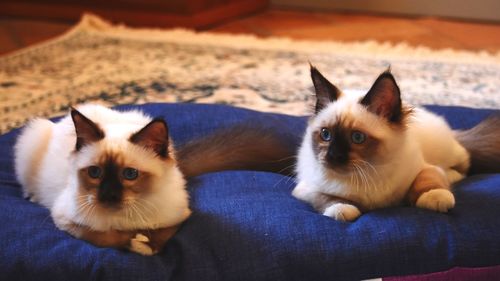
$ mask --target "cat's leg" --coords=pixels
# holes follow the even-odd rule
[[[93,230],[85,226],[78,225],[74,224],[68,230],[68,232],[77,238],[87,241],[99,247],[104,247],[123,248],[129,248],[131,241],[136,234],[135,231],[127,231],[109,230],[104,232],[98,231]]]
[[[93,244],[99,247],[105,247],[124,248],[128,247],[130,241],[135,235],[135,233],[129,232],[112,230],[104,232],[98,231],[93,230],[86,226],[83,226],[75,223],[69,218],[62,213],[54,213],[53,211],[52,215],[54,222],[59,229],[67,232],[76,238],[84,240]]]
[[[150,230],[140,230],[136,237],[132,239],[128,250],[144,255],[153,255],[159,252],[163,248],[166,243],[178,230],[178,226],[169,227]]]
[[[134,252],[147,256],[152,255],[155,253],[149,244],[150,240],[148,237],[140,233],[138,233],[134,238],[130,240],[130,244],[128,248],[130,251]]]
[[[119,230],[96,231],[86,226],[75,223],[70,217],[68,213],[71,208],[66,203],[68,202],[67,198],[72,198],[68,191],[58,197],[54,205],[51,209],[51,215],[56,226],[61,230],[68,232],[73,236],[91,243],[99,247],[109,247],[126,249],[144,255],[152,255],[160,251],[168,240],[176,233],[178,226],[169,227],[156,229],[136,230],[125,231]],[[191,214],[190,210],[186,208],[185,213],[186,218]]]
[[[313,187],[308,183],[304,181],[300,181],[297,185],[292,192],[292,195],[300,200],[305,201],[311,204],[315,210],[322,213],[325,209],[331,205],[331,201],[330,197],[325,195],[317,190],[317,189]]]
[[[301,200],[311,203],[316,195],[314,195],[318,192],[313,188],[308,183],[304,181],[300,181],[293,190],[292,193],[293,196]]]
[[[86,226],[80,225],[73,222],[70,219],[63,216],[57,216],[53,218],[56,225],[59,229],[67,232],[76,238],[84,240],[90,243],[99,247],[127,248],[129,247],[131,239],[135,238],[136,232],[132,231],[121,231],[115,230],[101,231],[97,231],[93,230]]]
[[[431,165],[426,165],[416,177],[410,188],[408,195],[408,198],[410,202],[420,208],[430,209],[434,211],[445,212],[454,207],[455,203],[455,199],[450,190],[450,185],[446,173],[439,167]]]
[[[120,231],[116,230],[102,231],[97,231],[86,226],[75,223],[68,214],[70,209],[66,203],[66,194],[64,194],[58,198],[51,210],[51,215],[55,224],[59,229],[68,233],[75,237],[89,242],[97,246],[102,247],[128,248],[130,242],[135,236],[137,232],[129,231]]]
[[[76,238],[84,240],[99,247],[108,247],[126,249],[142,255],[153,255],[159,252],[170,238],[175,234],[178,228],[178,226],[151,230],[142,230],[138,231],[134,230],[128,231],[115,230],[101,231],[95,231],[86,226],[79,225],[72,222],[67,218],[60,216],[54,219],[58,228],[69,233]]]
[[[447,169],[445,172],[448,180],[450,183],[451,184],[452,184],[461,180],[466,177],[466,174],[463,174],[454,169]]]
[[[459,143],[456,140],[453,145],[453,162],[448,169],[445,170],[448,180],[452,184],[462,179],[466,176],[470,166],[470,156],[468,151]]]
[[[332,204],[323,210],[323,215],[327,216],[339,221],[354,221],[362,214],[360,210],[355,205],[348,203],[344,202],[341,200],[333,200],[329,202]]]
[[[315,190],[317,189],[311,188],[306,182],[302,181],[293,189],[292,195],[299,199],[300,199],[309,203],[313,206],[313,208],[324,215],[340,221],[352,221],[356,219],[361,215],[361,211],[354,205],[346,200],[320,192]]]
[[[170,239],[178,230],[178,226],[174,226],[170,227],[148,230],[140,230],[134,239],[132,239],[130,245],[129,250],[136,252],[143,255],[152,255],[158,253]]]
[[[129,250],[145,255],[149,255],[158,253],[177,231],[180,224],[178,225],[154,229],[138,230],[135,238],[131,240],[131,244]],[[184,219],[181,221],[185,221],[192,213],[190,209],[186,208],[184,211]]]

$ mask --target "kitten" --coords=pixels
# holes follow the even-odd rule
[[[484,171],[500,171],[500,117],[496,116],[486,120],[471,130],[457,133],[451,130],[444,119],[421,108],[412,108],[402,103],[399,88],[389,69],[380,75],[366,94],[345,94],[332,84],[315,68],[311,65],[311,74],[317,98],[315,113],[310,120],[298,154],[297,171],[297,185],[291,193],[297,198],[310,203],[317,211],[336,220],[347,221],[355,220],[364,212],[374,209],[397,205],[406,200],[415,206],[445,213],[455,205],[455,199],[451,191],[451,185],[465,177],[470,168],[471,157],[468,150],[472,152],[472,165]]]
[[[168,232],[165,241],[174,233],[174,229],[190,215],[184,177],[177,166],[172,142],[169,137],[167,125],[162,119],[153,119],[137,111],[120,112],[96,105],[85,105],[72,110],[70,114],[55,124],[48,120],[35,119],[24,129],[15,146],[15,160],[16,174],[23,187],[24,196],[50,209],[52,218],[59,229],[67,231],[75,236],[102,246],[128,247],[132,250],[144,254],[153,254],[163,245],[160,240],[152,249],[147,243],[150,239],[157,240],[156,234],[147,238],[141,234],[142,230],[157,229],[159,233]]]
[[[171,140],[166,122],[161,119],[153,119],[138,111],[119,112],[97,105],[87,104],[71,110],[70,114],[56,123],[43,119],[35,119],[28,124],[18,138],[15,148],[15,167],[18,180],[22,185],[24,196],[50,209],[52,218],[58,228],[98,246],[124,248],[145,255],[156,254],[176,231],[178,227],[190,214],[185,178],[214,171],[234,169],[256,169],[273,171],[284,165],[289,165],[292,160],[283,159],[292,152],[283,147],[276,150],[278,138],[272,136],[272,131],[252,126],[236,125],[192,141],[179,148],[177,153]]]

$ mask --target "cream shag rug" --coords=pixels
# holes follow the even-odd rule
[[[111,24],[93,15],[84,15],[80,22],[64,35],[44,43],[30,47],[0,58],[0,133],[22,125],[30,118],[37,116],[50,117],[66,112],[69,106],[88,101],[99,102],[109,105],[152,102],[177,102],[222,103],[259,110],[301,115],[308,114],[312,103],[311,81],[309,75],[309,62],[315,65],[332,81],[343,89],[354,90],[367,90],[378,74],[390,65],[401,87],[404,100],[413,104],[456,105],[485,108],[500,108],[500,53],[494,54],[447,50],[434,51],[423,47],[414,48],[403,44],[394,45],[371,42],[354,43],[297,41],[281,38],[259,39],[252,36],[226,35],[177,29],[170,30],[136,29]]]

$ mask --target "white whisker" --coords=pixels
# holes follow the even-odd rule
[[[147,225],[147,219],[145,218],[145,214],[143,212],[138,206],[138,204],[133,204],[132,203],[131,208],[134,212],[136,214],[136,218],[144,225]]]

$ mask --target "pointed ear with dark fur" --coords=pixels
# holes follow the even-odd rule
[[[315,112],[316,114],[324,108],[330,103],[335,101],[340,97],[341,91],[331,83],[312,65],[310,65],[311,77],[314,85],[316,96],[316,101]]]
[[[369,91],[361,101],[361,104],[366,105],[369,111],[377,115],[385,118],[389,121],[395,123],[401,121],[403,114],[400,90],[390,70],[387,70],[379,75]]]
[[[156,118],[153,120],[140,130],[131,136],[129,139],[132,143],[145,147],[145,148],[153,150],[156,154],[162,158],[166,158],[168,155],[168,150],[169,138],[168,127],[166,123],[162,118]]]
[[[103,139],[105,135],[101,128],[95,123],[89,119],[77,110],[73,108],[71,110],[71,116],[75,127],[76,137],[77,137],[76,144],[76,150],[78,151],[84,146],[97,141]]]

